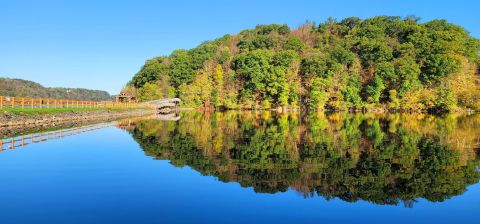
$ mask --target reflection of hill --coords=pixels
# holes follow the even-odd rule
[[[189,166],[205,175],[213,175],[226,182],[237,182],[244,187],[253,187],[254,191],[272,193],[285,191],[291,188],[303,193],[307,197],[318,195],[327,198],[340,198],[346,201],[365,200],[380,204],[397,204],[400,200],[410,205],[416,198],[424,198],[433,201],[441,201],[463,193],[468,185],[475,183],[479,180],[480,174],[477,169],[478,163],[473,145],[478,144],[479,131],[472,126],[478,124],[479,116],[439,118],[404,115],[379,116],[360,114],[339,114],[325,115],[321,114],[302,117],[297,115],[275,114],[271,113],[235,112],[204,114],[196,112],[183,113],[179,122],[169,122],[154,120],[144,120],[136,122],[130,131],[148,155],[156,158],[170,160],[174,166]],[[454,144],[452,135],[465,142],[462,144]]]

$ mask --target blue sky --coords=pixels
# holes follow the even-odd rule
[[[295,27],[307,21],[321,22],[330,16],[339,19],[352,16],[365,18],[377,15],[393,15],[404,16],[414,14],[422,18],[422,22],[438,18],[442,18],[466,28],[474,36],[480,39],[480,18],[478,11],[480,4],[478,0],[424,0],[374,0],[284,1],[280,0],[202,1],[133,1],[103,1],[99,0],[43,1],[0,0],[0,77],[20,78],[36,81],[48,87],[80,87],[106,90],[113,94],[117,93],[141,67],[145,60],[155,56],[169,54],[173,49],[194,47],[205,40],[210,40],[228,33],[233,34],[247,28],[252,28],[257,24],[280,23]]]

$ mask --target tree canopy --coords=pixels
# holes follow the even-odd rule
[[[463,28],[443,20],[433,20],[421,24],[418,17],[377,16],[365,20],[353,17],[338,21],[331,18],[318,25],[307,23],[295,29],[279,24],[259,25],[252,29],[242,31],[235,35],[227,35],[212,41],[207,41],[190,50],[175,50],[171,55],[149,59],[129,83],[138,89],[144,88],[146,83],[157,83],[159,79],[168,80],[168,86],[164,85],[157,88],[173,88],[172,94],[181,98],[186,105],[197,107],[204,106],[213,106],[219,108],[259,108],[300,107],[318,110],[327,109],[345,110],[343,109],[377,108],[424,111],[443,111],[447,112],[458,109],[480,109],[480,82],[478,66],[480,62],[480,41],[472,36]],[[444,101],[447,91],[453,100]],[[471,95],[463,91],[473,87]],[[203,89],[204,94],[197,96],[198,89]]]

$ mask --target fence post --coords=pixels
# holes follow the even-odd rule
[[[15,97],[11,97],[11,107],[14,108],[15,106]]]
[[[21,105],[22,103],[22,109],[24,109],[25,103],[25,98],[22,98]]]
[[[0,109],[3,109],[3,96],[0,96]]]
[[[46,107],[49,108],[50,106],[50,102],[49,104],[50,100],[48,97],[46,100],[47,102]]]

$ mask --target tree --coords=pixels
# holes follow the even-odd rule
[[[319,53],[315,53],[315,54],[308,56],[307,56],[302,60],[301,65],[301,66],[303,70],[303,75],[307,77],[327,77],[327,73],[328,69],[326,57],[324,54]]]
[[[377,76],[384,80],[386,86],[390,89],[394,88],[399,85],[398,84],[398,77],[396,73],[395,74],[395,69],[394,65],[390,62],[383,62],[376,64],[375,74],[376,78]]]
[[[212,88],[212,101],[215,107],[219,107],[223,106],[225,92],[224,94],[224,83],[223,70],[221,66],[222,65],[216,65],[214,69],[213,74],[212,81],[213,81],[212,85],[214,85],[211,87],[218,87],[216,88]]]
[[[170,79],[175,88],[185,83],[187,84],[191,82],[195,79],[196,72],[195,71],[192,67],[191,65],[192,59],[188,52],[184,50],[175,50],[170,57],[171,60]]]
[[[367,39],[363,38],[359,43],[357,47],[357,53],[358,53],[360,57],[366,65],[369,65],[377,63],[384,62],[391,60],[393,56],[393,50],[382,42],[378,40],[374,39]]]
[[[153,100],[161,99],[163,95],[161,90],[156,84],[152,83],[146,83],[143,87],[139,88],[137,92],[137,97],[140,102],[143,102]]]
[[[268,76],[273,77],[273,66],[271,62],[273,55],[272,51],[264,50],[256,50],[249,52],[240,54],[234,59],[232,67],[246,83],[242,92],[243,97],[254,99],[258,96],[265,97],[266,89],[266,81],[265,81]]]
[[[432,55],[426,59],[424,67],[422,68],[422,72],[420,78],[424,84],[430,84],[433,82],[437,81],[441,78],[446,76],[459,70],[460,66],[460,62],[451,55],[440,54]]]
[[[132,79],[131,83],[137,88],[144,87],[142,86],[149,82],[154,82],[158,80],[162,76],[168,76],[169,68],[167,64],[166,63],[167,58],[165,57],[159,57],[147,61],[143,67],[141,69]]]
[[[328,100],[328,87],[329,83],[327,79],[321,78],[314,78],[312,82],[311,87],[309,94],[309,101],[308,108],[313,111],[321,110],[325,109],[326,104]]]
[[[292,50],[300,52],[305,48],[305,43],[304,45],[303,41],[296,37],[289,37],[286,41],[283,47],[286,50]]]
[[[385,88],[384,82],[382,78],[379,76],[375,76],[373,79],[366,88],[366,92],[367,96],[366,95],[367,101],[371,102],[376,103],[380,102],[380,98],[382,94],[382,92]]]
[[[336,45],[329,49],[329,54],[332,59],[336,62],[344,65],[350,66],[353,64],[355,56],[351,51],[347,50],[341,46],[337,45]]]
[[[442,84],[438,92],[437,98],[435,102],[435,106],[429,110],[435,113],[440,113],[440,114],[444,113],[448,113],[454,110],[455,107],[457,102],[452,90],[445,84]]]
[[[360,95],[362,87],[359,76],[358,74],[352,74],[348,79],[346,83],[346,85],[342,90],[342,94],[345,102],[345,106],[350,107],[358,107],[362,105],[362,100]]]
[[[403,57],[397,59],[394,61],[395,69],[395,73],[400,82],[395,86],[398,86],[398,94],[401,98],[403,96],[408,92],[420,88],[421,84],[419,80],[420,70],[419,66],[412,57]]]

